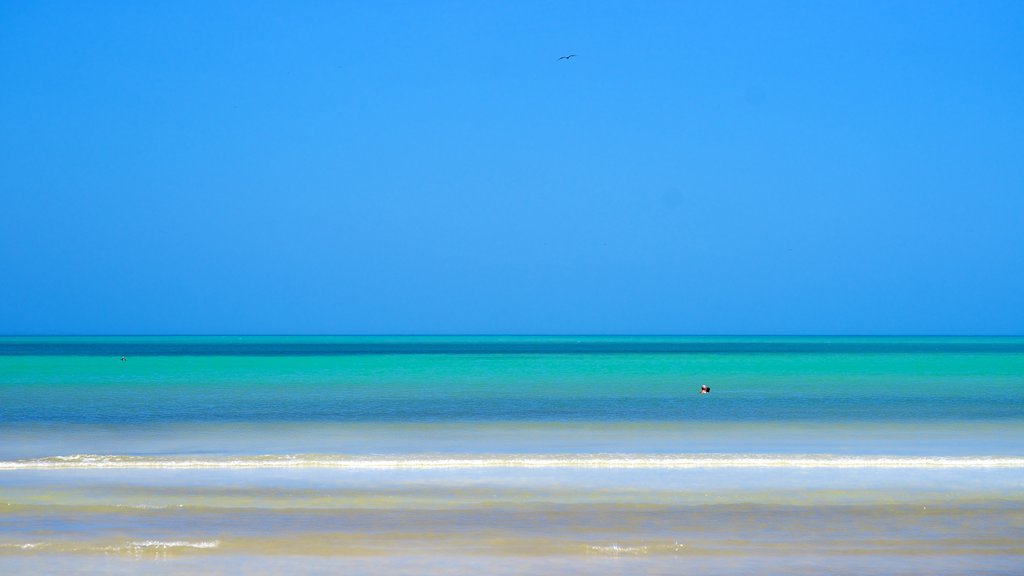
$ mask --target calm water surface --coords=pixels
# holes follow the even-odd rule
[[[231,572],[526,573],[541,571],[604,573],[862,573],[1020,574],[1024,567],[1024,338],[306,337],[0,337],[0,568],[6,572],[86,572],[227,573]]]

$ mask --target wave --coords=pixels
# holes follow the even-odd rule
[[[173,541],[146,540],[142,541],[131,541],[118,544],[107,545],[66,542],[52,542],[8,543],[0,544],[0,550],[7,549],[12,551],[37,552],[44,549],[48,552],[66,553],[125,554],[140,557],[148,555],[162,557],[174,552],[194,550],[210,550],[220,547],[220,540],[204,541],[187,541],[181,540]]]
[[[0,470],[87,469],[197,469],[318,468],[352,470],[381,470],[404,469],[416,470],[506,468],[535,469],[556,468],[605,469],[688,469],[711,468],[922,468],[926,469],[987,468],[1015,469],[1024,467],[1024,457],[1007,456],[859,456],[818,454],[802,455],[780,454],[598,454],[526,455],[398,455],[376,456],[322,455],[268,455],[213,457],[99,455],[81,454],[9,461],[0,461]]]
[[[622,546],[615,544],[609,545],[589,545],[588,550],[601,554],[618,555],[634,555],[647,554],[649,547],[647,546]]]
[[[643,545],[623,545],[617,544],[595,545],[587,545],[586,550],[591,553],[614,556],[631,555],[645,555],[649,553],[676,553],[686,550],[686,545],[676,541],[670,544],[662,543],[654,543]]]
[[[31,550],[41,548],[46,546],[46,543],[38,542],[34,542],[32,543],[0,543],[0,549],[8,549]]]
[[[220,541],[203,541],[199,542],[179,541],[160,541],[148,540],[146,541],[136,541],[130,542],[123,548],[134,549],[159,549],[182,548],[209,549],[216,548],[220,545]]]

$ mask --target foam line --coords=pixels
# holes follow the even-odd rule
[[[595,454],[534,455],[406,455],[384,456],[308,455],[270,455],[214,457],[162,457],[113,455],[76,455],[6,461],[0,461],[0,471],[60,469],[184,469],[321,468],[347,470],[407,469],[412,470],[510,468],[535,469],[556,468],[609,469],[689,469],[712,468],[900,468],[941,469],[1024,468],[1024,457],[1008,456],[949,457],[943,456],[881,456],[745,454]]]

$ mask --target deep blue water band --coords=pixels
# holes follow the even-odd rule
[[[229,337],[190,342],[154,341],[135,337],[122,340],[107,338],[98,341],[22,338],[0,338],[0,356],[287,356],[409,355],[487,354],[494,355],[527,354],[900,354],[923,353],[1024,353],[1024,339],[1012,338],[974,341],[954,339],[876,339],[859,342],[856,338],[821,341],[774,339],[770,341],[703,340],[699,341],[664,339],[523,339],[425,339],[371,341],[312,341],[308,338],[237,342]]]

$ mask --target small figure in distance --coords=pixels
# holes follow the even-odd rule
[[[702,384],[700,390],[700,394],[706,394],[710,393],[710,387]]]
[[[124,356],[122,356],[120,360],[123,362],[125,362],[126,361],[126,357]]]

